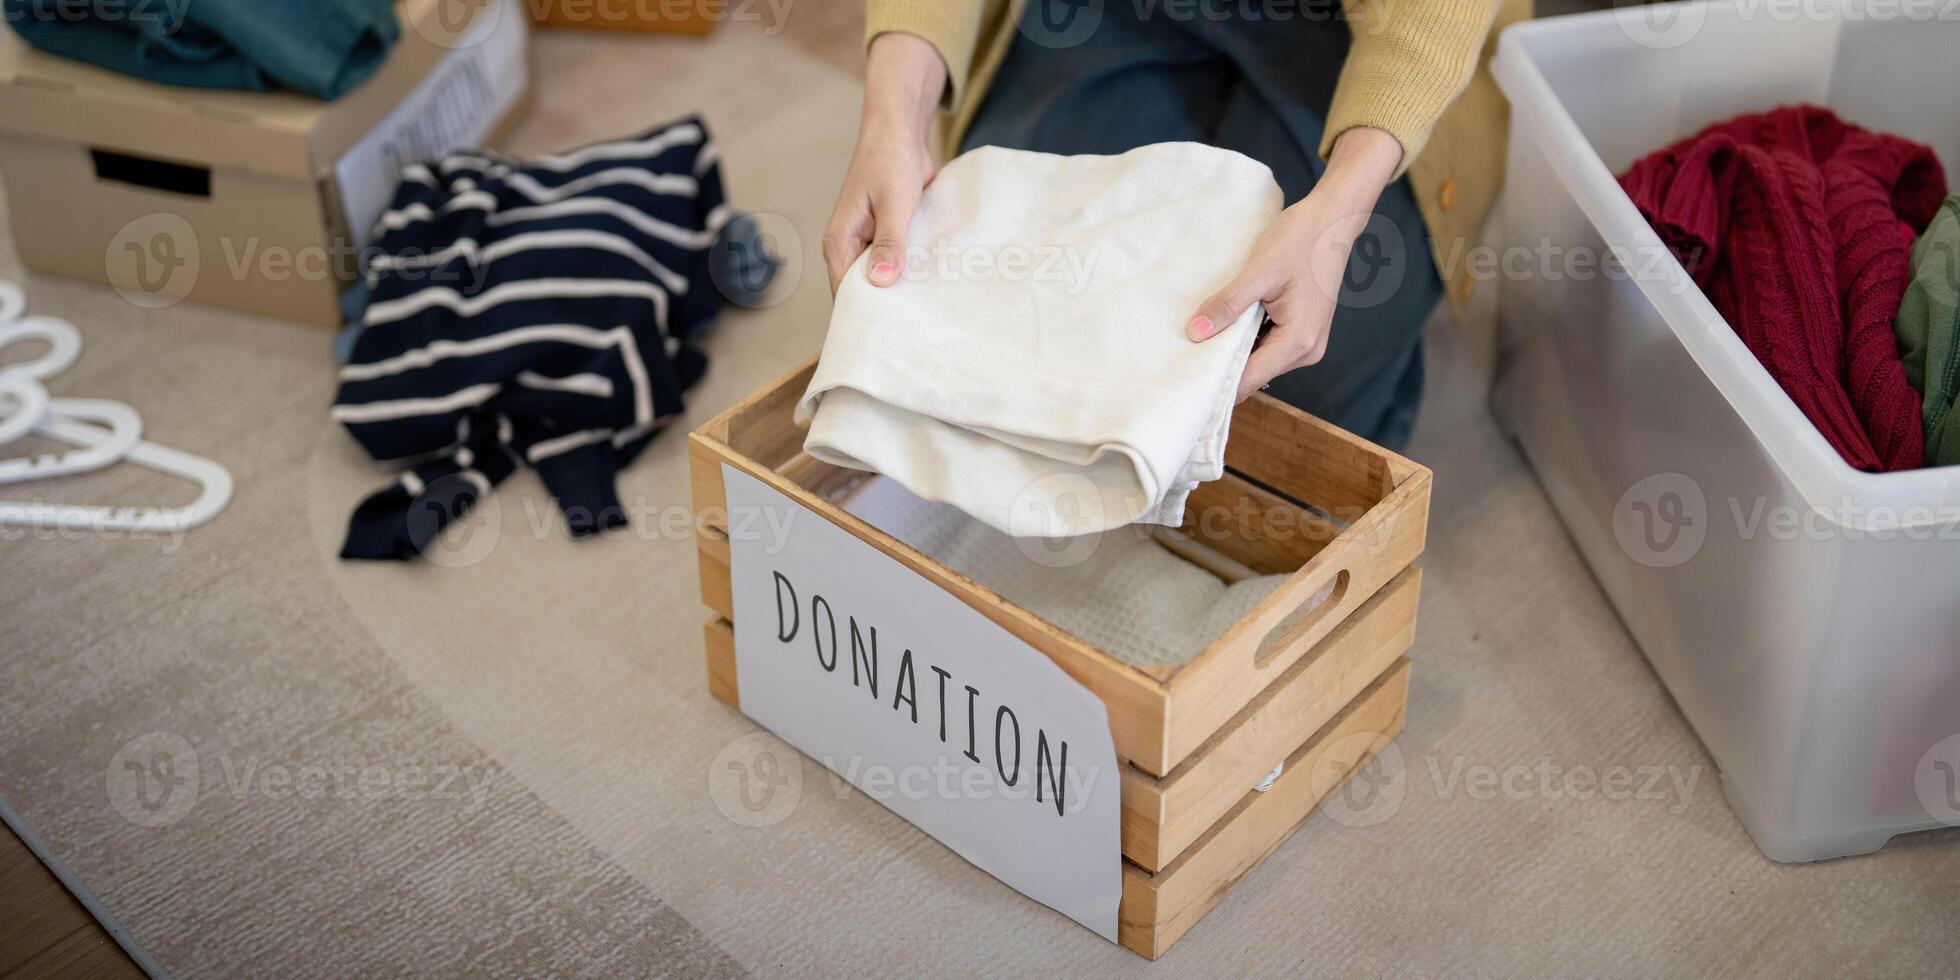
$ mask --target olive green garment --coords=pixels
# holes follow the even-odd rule
[[[1913,276],[1893,325],[1910,383],[1921,392],[1927,466],[1960,465],[1960,412],[1955,411],[1956,388],[1960,386],[1960,193],[1947,198],[1911,252]]]

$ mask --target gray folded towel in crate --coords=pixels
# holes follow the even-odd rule
[[[866,482],[844,505],[846,510],[1057,627],[1121,661],[1136,666],[1187,663],[1265,598],[1287,576],[1258,574],[1229,584],[1212,573],[1174,554],[1154,539],[1149,527],[1137,524],[1096,535],[1057,540],[1012,537],[968,516],[951,505],[922,500],[888,477]]]

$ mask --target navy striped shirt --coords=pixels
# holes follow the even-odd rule
[[[682,407],[682,394],[704,373],[707,359],[688,340],[716,314],[722,300],[710,273],[711,249],[728,219],[714,146],[700,120],[689,118],[639,137],[521,162],[473,151],[410,167],[381,223],[366,272],[370,298],[350,357],[331,413],[375,460],[407,466],[399,481],[369,497],[354,513],[342,555],[347,558],[407,559],[419,553],[440,530],[519,466],[535,466],[577,536],[624,524],[613,478]]]

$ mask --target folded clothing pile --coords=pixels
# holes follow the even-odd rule
[[[1912,250],[1913,275],[1894,323],[1908,380],[1922,395],[1922,418],[1926,440],[1925,462],[1930,466],[1960,465],[1960,421],[1954,410],[1960,398],[1960,195],[1949,196]]]
[[[722,303],[711,258],[719,234],[729,222],[715,151],[701,122],[689,118],[636,138],[520,163],[482,154],[461,154],[410,168],[383,219],[366,278],[370,293],[331,414],[378,461],[412,464],[397,482],[368,498],[353,515],[342,557],[403,560],[420,553],[441,529],[520,465],[535,466],[576,536],[624,524],[613,478],[683,406],[682,393],[701,377],[708,362],[688,340],[714,318]]]
[[[863,256],[840,285],[819,366],[795,416],[810,427],[804,450],[821,461],[885,474],[925,499],[950,503],[996,529],[1022,536],[1061,537],[1099,532],[1135,522],[1177,525],[1190,488],[1221,475],[1236,385],[1264,314],[1258,304],[1204,345],[1186,340],[1184,326],[1203,300],[1234,277],[1281,206],[1282,194],[1266,166],[1235,152],[1191,143],[1165,143],[1113,156],[1061,156],[984,146],[952,160],[928,186],[910,227],[904,278],[883,289],[867,282]]]
[[[3,0],[5,19],[27,43],[42,50],[161,83],[195,87],[257,91],[286,88],[327,99],[336,98],[373,74],[401,33],[392,0],[199,0],[188,2],[136,4],[128,0]]]
[[[1921,466],[1925,453],[1920,400],[1901,361],[1892,326],[1910,278],[1909,253],[1916,233],[1929,223],[1947,192],[1943,169],[1931,150],[1923,145],[1850,125],[1821,107],[1797,106],[1739,117],[1713,126],[1635,163],[1620,179],[1628,195],[1758,359],[1848,464],[1863,470],[1898,470]]]
[[[846,510],[1044,620],[1128,664],[1143,666],[1187,663],[1285,581],[1286,575],[1253,575],[1231,583],[1175,555],[1151,538],[1146,527],[1125,527],[1055,545],[1040,539],[1016,539],[973,519],[947,504],[924,501],[889,479],[873,479],[861,487],[844,505]]]

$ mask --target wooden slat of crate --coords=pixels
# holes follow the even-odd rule
[[[1168,685],[1176,710],[1165,714],[1162,757],[1174,766],[1211,737],[1220,727],[1354,611],[1409,566],[1421,552],[1426,534],[1430,478],[1427,470],[1417,469],[1293,574],[1289,580],[1173,677]],[[1303,618],[1293,615],[1312,595],[1332,582],[1333,594]]]
[[[1232,808],[1244,792],[1297,749],[1409,649],[1413,640],[1420,571],[1412,567],[1377,595],[1167,777],[1158,778],[1126,764],[1119,778],[1122,796],[1122,849],[1125,857],[1146,871],[1166,867]],[[733,629],[722,609],[705,626],[705,650],[710,693],[736,709],[740,709]],[[726,551],[716,558],[704,543],[702,558],[705,576],[710,565],[726,562]]]
[[[734,651],[734,637],[732,623],[712,614],[704,625],[704,633],[709,693],[733,709],[740,710],[738,673]]]
[[[1341,526],[1303,509],[1239,475],[1228,471],[1222,478],[1198,485],[1187,498],[1185,520],[1175,534],[1220,552],[1260,574],[1289,574],[1303,567],[1342,532]]]
[[[1330,539],[1293,547],[1312,556],[1260,605],[1189,664],[1177,669],[1132,667],[1088,646],[841,509],[779,471],[799,455],[803,434],[791,422],[791,411],[814,370],[814,359],[702,426],[689,438],[694,502],[702,527],[727,531],[726,500],[721,468],[724,463],[751,475],[896,560],[1038,649],[1105,702],[1118,752],[1147,773],[1160,776],[1171,771],[1417,557],[1426,534],[1430,478],[1427,470],[1262,395],[1247,401],[1236,414],[1228,456],[1244,476],[1267,488],[1262,507],[1288,496],[1338,514],[1354,513],[1352,524]],[[1283,551],[1247,547],[1233,557],[1254,567],[1282,559]],[[1309,615],[1295,614],[1326,586],[1332,595]],[[1270,452],[1287,455],[1287,462],[1264,459]],[[1225,553],[1231,542],[1207,542]]]
[[[1389,495],[1392,490],[1421,468],[1399,456],[1274,398],[1254,397],[1236,407],[1227,445],[1226,467],[1318,507],[1342,521],[1351,522]]]
[[[730,544],[726,533],[719,528],[703,527],[697,530],[697,558],[703,603],[715,615],[732,623],[734,619]]]
[[[1261,778],[1339,712],[1413,646],[1421,570],[1411,566],[1361,608],[1167,776],[1157,778],[1126,764],[1122,772],[1125,854],[1145,870],[1158,870],[1175,860],[1227,812],[1244,789]]]
[[[1400,732],[1405,717],[1410,662],[1401,659],[1286,762],[1286,769],[1267,792],[1249,792],[1179,859],[1156,875],[1126,864],[1119,916],[1119,942],[1152,960],[1163,954],[1222,899],[1228,891],[1289,838],[1324,800]]]

